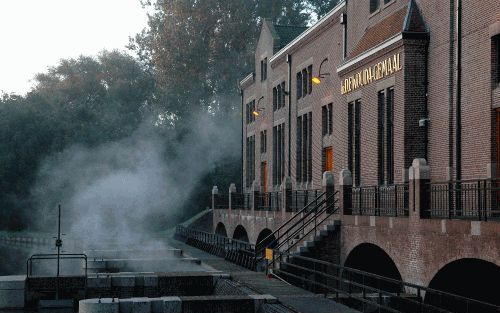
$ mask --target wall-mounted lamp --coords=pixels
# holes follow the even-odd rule
[[[321,79],[327,77],[325,76],[330,76],[330,74],[329,72],[325,73],[321,73],[321,69],[324,63],[328,61],[328,58],[325,58],[321,63],[319,69],[318,76],[314,76],[312,79],[312,82],[315,84],[319,84],[321,83]]]
[[[263,96],[258,100],[255,110],[251,113],[256,117],[258,117],[259,116],[261,111],[264,111],[264,108],[259,108],[260,101],[265,97]]]

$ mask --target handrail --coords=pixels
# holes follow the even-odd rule
[[[281,248],[284,244],[289,242],[291,238],[297,235],[303,230],[307,227],[313,222],[317,223],[317,216],[321,214],[331,208],[328,205],[322,208],[321,207],[326,203],[334,199],[338,192],[336,192],[328,197],[323,199],[318,203],[317,201],[319,197],[323,197],[324,193],[317,198],[313,202],[317,204],[314,208],[306,212],[306,214],[296,221],[293,225],[289,226],[287,230],[281,236],[275,237],[275,239],[270,242],[266,241],[266,239],[262,240],[261,242],[256,244],[256,261],[259,262],[263,259],[262,255],[264,250],[270,245],[277,243],[276,249]],[[283,225],[291,223],[294,218],[300,214],[298,213]],[[259,247],[259,243],[266,242],[269,244],[263,247]],[[334,210],[328,217],[335,213],[338,210]],[[288,252],[294,245],[287,247]],[[334,207],[337,201],[333,201],[332,206]],[[308,235],[311,231],[310,231],[305,235],[301,237],[303,237]],[[283,239],[284,235],[287,238]],[[302,225],[297,228],[301,223]],[[324,218],[321,223],[324,222]],[[316,224],[314,228],[316,230]],[[270,236],[265,238],[269,238]]]
[[[278,249],[282,247],[285,243],[289,243],[290,239],[299,234],[314,221],[316,225],[304,234],[303,233],[302,238],[304,238],[309,235],[313,231],[317,232],[317,225],[321,225],[325,221],[331,216],[336,213],[339,209],[338,207],[334,210],[327,214],[321,221],[317,222],[317,217],[332,208],[328,205],[315,212],[314,216],[313,216],[306,222],[301,226],[295,229],[292,234],[287,236],[286,240],[284,240],[280,243],[273,249]],[[288,245],[284,252],[288,253],[299,241],[298,241],[291,245]],[[328,202],[332,198],[338,193],[335,193],[326,199],[324,203]],[[268,265],[268,268],[275,263],[274,257]],[[333,208],[338,201],[339,200],[335,200],[331,205]]]
[[[57,259],[58,255],[59,254],[34,254],[29,257],[26,262],[26,269],[27,271],[26,276],[29,278],[32,274],[32,270],[33,260],[48,260]],[[62,253],[58,256],[62,259],[80,259],[85,260],[85,275],[83,276],[87,277],[88,264],[87,259],[88,261],[88,258],[86,254],[71,253]]]
[[[302,226],[294,230],[291,236],[287,236],[286,240],[282,241],[278,246],[281,247],[283,242],[285,242],[289,240],[299,233],[313,221],[316,216],[322,213],[329,208],[326,208],[328,207],[323,208],[318,213],[317,209],[335,196],[335,194],[333,194],[327,199],[322,200],[320,204],[314,209],[309,212],[307,212],[305,216],[300,220],[290,227],[289,230],[294,228],[300,224],[302,223]],[[285,234],[289,234],[288,230]],[[312,215],[313,211],[316,214]],[[310,217],[310,220],[309,218],[306,222],[306,219]],[[275,240],[277,241],[280,239],[278,238]],[[336,203],[335,201],[334,204]]]
[[[260,242],[256,243],[256,248],[258,247],[260,243],[265,242],[274,236],[274,238],[278,238],[274,235],[279,234],[280,229],[281,230],[290,223],[291,223],[293,219],[301,214],[306,210],[313,204],[317,203],[317,200],[324,196],[327,192],[323,192],[314,199],[298,212],[293,215],[290,219],[279,227],[273,232],[262,240]],[[263,250],[258,251],[262,253]]]
[[[207,232],[194,229],[180,225],[177,225],[177,229],[182,229],[182,231],[187,232],[193,233],[193,234],[209,236],[215,238],[222,240],[227,240],[231,242],[232,243],[236,243],[241,245],[250,247],[251,250],[245,250],[251,252],[253,251],[250,251],[255,249],[254,245],[248,242],[222,236],[218,234],[213,233],[209,233]]]
[[[399,293],[383,290],[355,282],[342,277],[336,276],[331,273],[326,273],[316,268],[315,264],[323,265],[335,269],[337,273],[352,273],[361,275],[365,277],[373,278],[400,286],[402,291],[404,287],[409,288],[416,289],[419,297],[422,295],[422,290],[426,294],[441,296],[445,296],[470,303],[474,303],[482,306],[494,308],[498,310],[500,307],[496,305],[479,300],[474,299],[414,284],[395,279],[340,265],[299,255],[291,255],[290,253],[277,250],[273,250],[278,256],[272,260],[284,259],[282,257],[288,257],[313,263],[314,269],[287,262],[289,266],[314,273],[314,279],[319,276],[336,280],[339,282],[351,284],[355,286],[372,290],[382,294],[390,296],[399,295]],[[312,280],[292,274],[290,275],[301,280],[307,280],[310,284],[319,285],[326,289],[335,289],[336,292],[345,293],[351,297],[357,298],[346,292],[333,287],[334,286],[327,286],[314,280]],[[435,308],[443,312],[449,312],[448,310],[418,301],[406,299],[416,304]],[[386,307],[386,309],[392,310],[394,308]],[[370,304],[378,305],[376,302]],[[286,271],[284,275],[289,275]],[[364,299],[357,299],[362,301]]]

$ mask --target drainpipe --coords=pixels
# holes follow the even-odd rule
[[[292,178],[291,177],[291,127],[292,119],[291,121],[292,99],[291,87],[292,85],[292,56],[289,54],[287,54],[286,59],[286,61],[288,65],[288,115],[288,177]]]
[[[424,88],[425,95],[424,106],[424,115],[427,119],[427,122],[425,123],[424,134],[424,157],[425,159],[429,165],[428,154],[429,139],[428,141],[429,133],[429,119],[428,121],[429,115],[428,104],[429,94],[428,96],[429,88],[429,40],[427,40],[425,47],[425,65]]]
[[[461,136],[462,124],[462,109],[461,105],[462,99],[462,0],[457,0],[457,67],[456,92],[456,151],[455,155],[456,159],[456,179],[461,181],[462,173],[462,164],[461,160],[462,148],[462,140]]]
[[[244,142],[244,138],[245,134],[244,133],[245,124],[244,113],[245,115],[244,108],[244,93],[243,89],[240,89],[241,103],[241,119],[242,123],[241,134],[241,166],[242,164],[241,171],[241,191],[243,194],[244,188],[244,177],[243,173],[244,165],[244,146],[243,148]]]
[[[449,175],[449,179],[453,181],[453,174],[454,152],[454,140],[453,136],[454,132],[454,125],[453,121],[454,113],[454,61],[455,49],[454,45],[455,35],[455,0],[450,0],[450,28],[449,39],[450,43],[449,52],[449,83],[448,87],[449,91],[448,116],[449,123],[448,132],[448,153],[449,151],[448,166],[450,171]]]

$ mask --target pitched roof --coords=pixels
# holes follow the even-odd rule
[[[376,24],[366,30],[366,31],[356,47],[352,51],[349,58],[353,58],[374,47],[399,34],[404,32],[419,33],[426,33],[427,29],[423,18],[414,0],[411,0],[409,6],[406,6],[395,12]]]
[[[292,41],[307,29],[308,27],[299,26],[279,25],[275,25],[277,24],[273,25],[279,37],[280,41],[280,45],[279,49],[283,48],[284,47],[289,43]]]

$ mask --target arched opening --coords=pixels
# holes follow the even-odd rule
[[[258,249],[262,249],[266,247],[270,248],[274,248],[276,245],[276,239],[271,230],[266,228],[260,232],[256,242],[257,246]]]
[[[222,236],[227,237],[227,231],[225,225],[221,222],[219,222],[216,227],[215,233],[218,235]]]
[[[376,245],[368,243],[363,243],[354,248],[350,253],[346,259],[344,266],[366,272],[400,281],[403,280],[396,265],[389,255],[382,249]],[[391,292],[400,292],[402,288],[399,284],[394,283],[385,280],[372,277],[368,277],[346,270],[343,274],[344,277],[358,283]]]
[[[233,239],[240,240],[240,241],[249,242],[249,238],[247,232],[243,226],[242,225],[238,225],[235,230],[233,234]]]
[[[473,299],[493,304],[499,306],[500,304],[500,298],[498,292],[500,285],[500,268],[493,263],[478,259],[466,258],[454,261],[441,268],[433,278],[429,284],[429,288],[454,294]],[[438,296],[426,292],[425,302],[429,304],[443,306]],[[459,301],[450,301],[453,303],[446,303],[445,308],[455,312],[460,310],[460,306],[465,304]],[[469,312],[489,312],[484,306],[476,305],[476,307],[469,307]]]

